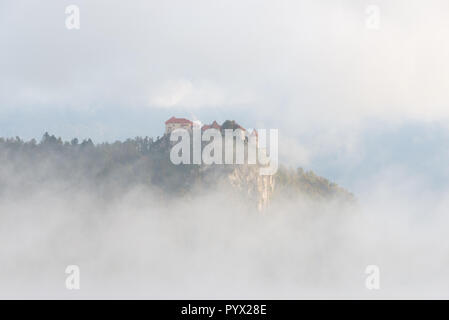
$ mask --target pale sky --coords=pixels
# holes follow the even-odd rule
[[[281,155],[287,164],[317,169],[325,175],[351,186],[359,184],[354,177],[366,178],[381,169],[399,165],[407,172],[418,172],[437,185],[446,177],[444,162],[449,156],[447,140],[449,123],[449,2],[442,0],[359,0],[268,1],[262,0],[123,1],[77,0],[72,1],[52,0],[43,1],[1,0],[0,8],[0,136],[39,137],[46,131],[66,139],[91,137],[97,142],[147,135],[156,136],[163,133],[163,122],[173,115],[203,121],[235,119],[247,127],[279,128]],[[70,3],[80,7],[80,30],[67,30],[65,9]],[[378,19],[372,13],[373,6],[378,9]],[[443,174],[435,173],[437,167]]]

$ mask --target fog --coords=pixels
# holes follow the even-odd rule
[[[369,190],[358,195],[358,206],[348,206],[332,201],[312,201],[304,197],[277,199],[264,212],[258,212],[229,194],[227,190],[197,190],[193,196],[167,199],[150,187],[134,186],[108,197],[93,185],[56,179],[51,170],[41,173],[50,178],[46,183],[26,183],[5,164],[1,175],[3,184],[0,203],[0,298],[60,298],[67,299],[90,298],[199,298],[203,299],[226,298],[270,299],[327,298],[447,298],[449,257],[446,231],[448,199],[447,194],[418,194],[412,179],[395,184],[380,175],[378,181],[369,181]],[[65,268],[69,265],[78,265],[80,269],[80,290],[67,290]],[[368,290],[365,286],[367,265],[377,265],[380,269],[380,290]],[[23,163],[18,166],[24,171],[33,169],[24,167]],[[114,188],[118,188],[122,182],[118,179]]]

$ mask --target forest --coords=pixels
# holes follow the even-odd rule
[[[96,144],[90,139],[80,141],[75,138],[70,141],[64,141],[59,137],[45,133],[39,141],[35,139],[25,141],[20,138],[0,138],[0,159],[2,163],[0,174],[0,193],[32,191],[44,184],[67,188],[82,188],[93,191],[104,197],[117,196],[134,187],[146,187],[166,198],[188,195],[202,186],[209,190],[219,186],[223,176],[216,172],[228,174],[234,168],[223,165],[212,165],[205,170],[204,165],[173,165],[169,160],[170,142],[167,135],[154,139],[150,137],[137,137],[123,141],[107,142]],[[328,180],[302,168],[288,168],[281,165],[274,177],[274,187],[273,197],[294,198],[300,196],[318,200],[339,198],[348,201],[354,201],[354,196],[343,188]]]

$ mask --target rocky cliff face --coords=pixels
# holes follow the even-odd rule
[[[263,211],[268,205],[275,189],[275,182],[273,176],[264,176],[260,175],[258,166],[240,165],[241,166],[236,166],[228,176],[229,181],[234,188],[249,198],[254,201],[259,211]]]
[[[322,177],[317,175],[311,171],[305,171],[301,168],[295,170],[281,167],[276,174],[269,176],[264,176],[259,174],[259,166],[255,165],[238,165],[227,171],[226,175],[226,179],[234,189],[256,206],[259,211],[263,211],[275,200],[292,198],[296,199],[301,198],[322,202],[336,200],[348,203],[355,203],[355,198],[352,193]]]
[[[265,176],[260,174],[260,166],[244,164],[240,165],[215,164],[211,165],[187,165],[175,166],[169,163],[169,170],[161,169],[156,172],[167,172],[167,174],[160,178],[163,186],[169,186],[168,190],[172,191],[174,187],[186,182],[195,181],[195,185],[208,191],[218,186],[233,193],[238,193],[244,201],[262,211],[268,207],[273,200],[288,198],[301,198],[325,201],[336,199],[347,201],[354,201],[353,195],[336,184],[331,182],[324,178],[317,175],[311,171],[305,171],[301,168],[296,169],[286,168],[281,166],[273,176]],[[182,193],[187,195],[192,189],[192,183],[185,183],[182,188]],[[168,154],[171,144],[167,142],[162,148],[164,157],[168,159]],[[170,175],[172,183],[167,183]]]

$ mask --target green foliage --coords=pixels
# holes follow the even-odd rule
[[[276,189],[276,193],[289,197],[294,197],[299,194],[306,195],[315,199],[328,199],[337,198],[349,201],[354,201],[354,195],[332,182],[322,177],[317,175],[312,171],[304,171],[303,168],[293,169],[281,166],[275,176]]]
[[[238,129],[242,129],[242,127],[234,120],[227,120],[223,122],[222,127],[223,131],[225,129],[230,129],[234,130]]]
[[[122,192],[129,187],[141,185],[154,187],[167,196],[175,196],[189,193],[199,183],[214,185],[215,177],[219,171],[217,166],[205,171],[200,165],[173,165],[169,159],[171,144],[167,135],[155,140],[148,137],[138,137],[121,142],[103,143],[95,145],[91,139],[86,139],[80,142],[76,137],[69,142],[46,132],[39,143],[34,139],[26,142],[18,138],[0,138],[0,162],[10,170],[4,170],[12,173],[20,177],[22,182],[18,187],[52,181],[64,181],[71,184],[87,183],[106,192]],[[291,197],[302,195],[318,199],[327,199],[336,197],[353,200],[353,195],[337,185],[310,171],[305,172],[302,168],[295,169],[287,168],[281,166],[275,176],[275,195],[281,195]],[[225,121],[223,127],[234,128],[238,125],[233,121]],[[0,191],[10,186],[2,185],[2,177],[0,172]],[[204,171],[210,176],[205,177]]]

